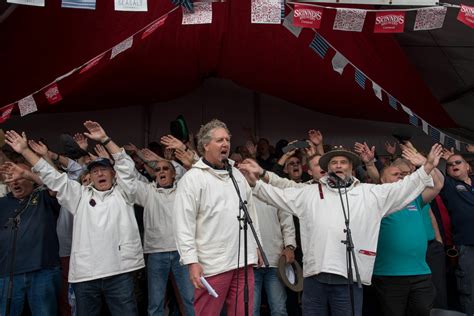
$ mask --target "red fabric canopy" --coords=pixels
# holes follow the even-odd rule
[[[163,26],[143,41],[136,35],[131,49],[83,74],[76,73],[57,84],[64,100],[55,105],[47,105],[43,96],[35,96],[41,112],[73,111],[141,104],[170,100],[192,91],[206,78],[214,76],[231,80],[244,87],[272,95],[320,112],[347,117],[407,123],[407,114],[392,109],[385,98],[383,103],[376,98],[369,80],[364,91],[354,82],[354,70],[347,66],[342,77],[331,68],[332,52],[323,60],[308,47],[315,33],[306,28],[297,39],[282,25],[250,24],[250,0],[229,0],[224,3],[213,3],[213,23],[206,25],[181,25],[181,9],[172,12]],[[8,104],[24,97],[118,43],[174,7],[169,0],[148,1],[149,13],[115,12],[112,1],[97,1],[96,11],[60,8],[60,0],[48,0],[46,8],[19,6],[0,26],[1,57],[4,64],[0,73],[0,106]],[[320,33],[355,65],[396,98],[432,125],[439,127],[452,127],[456,126],[430,92],[395,40],[391,35],[372,33],[373,16],[369,14],[362,33],[332,31],[335,10],[325,10]],[[103,58],[109,59],[110,53]]]

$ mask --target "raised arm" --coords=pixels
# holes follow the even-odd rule
[[[9,161],[0,166],[0,172],[4,177],[4,182],[8,184],[13,182],[17,180],[24,179],[32,181],[39,185],[43,185],[43,181],[39,177],[38,175],[34,173],[29,170],[22,168],[14,163]]]
[[[359,155],[361,159],[364,163],[366,167],[367,171],[367,173],[372,180],[376,183],[380,183],[380,175],[375,165],[375,146],[369,147],[366,142],[362,143],[360,143],[356,142],[354,146],[354,151],[359,154]]]

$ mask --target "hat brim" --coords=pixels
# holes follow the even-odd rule
[[[287,266],[286,256],[281,256],[278,263],[277,274],[282,283],[291,290],[295,292],[301,292],[303,289],[303,272],[301,267],[297,261],[294,261],[291,265],[295,273],[296,281],[295,283],[291,283],[288,279],[286,273],[286,264]]]
[[[350,151],[341,149],[342,150],[333,150],[326,153],[322,156],[321,157],[319,161],[320,166],[323,170],[328,171],[328,165],[330,161],[333,157],[340,156],[346,157],[347,158],[351,161],[352,165],[353,168],[357,167],[361,162],[359,156],[354,153]]]
[[[95,167],[100,166],[107,167],[113,169],[113,165],[109,162],[105,160],[101,160],[99,161],[94,161],[90,162],[87,166],[88,171],[90,171]]]

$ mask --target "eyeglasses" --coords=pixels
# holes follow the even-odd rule
[[[462,164],[464,162],[461,160],[458,160],[448,163],[447,164],[448,167],[453,167],[453,166]]]

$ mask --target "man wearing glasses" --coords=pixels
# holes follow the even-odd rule
[[[472,316],[474,312],[474,213],[474,199],[473,176],[469,176],[470,166],[461,155],[455,154],[449,157],[447,161],[447,175],[445,179],[444,186],[441,192],[441,196],[451,216],[454,243],[459,250],[458,272],[456,273],[457,279],[458,290],[463,311]]]

